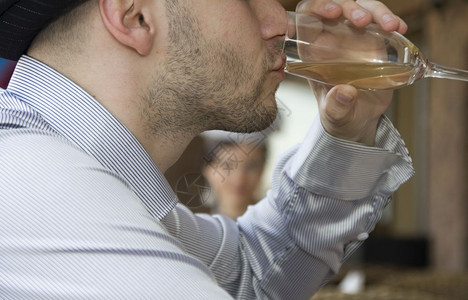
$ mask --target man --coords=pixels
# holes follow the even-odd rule
[[[287,152],[279,162],[273,180],[273,188],[264,200],[252,207],[236,222],[221,216],[194,215],[179,204],[162,175],[196,134],[209,129],[249,132],[263,129],[271,123],[276,113],[274,92],[283,77],[283,61],[278,45],[285,33],[286,17],[281,5],[274,0],[91,0],[87,1],[41,0],[3,0],[1,4],[1,54],[7,59],[20,59],[9,86],[0,96],[0,299],[222,299],[232,297],[243,299],[306,299],[337,272],[342,261],[365,239],[377,221],[392,192],[412,174],[411,164],[402,141],[387,119],[381,116],[390,103],[391,93],[363,93],[350,86],[337,86],[328,91],[319,90],[320,120],[316,120],[303,143]],[[333,17],[345,16],[361,27],[374,20],[388,30],[406,31],[406,25],[377,1],[304,1],[298,9]]]

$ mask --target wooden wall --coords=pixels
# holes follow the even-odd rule
[[[440,269],[459,270],[468,268],[468,140],[468,83],[436,79],[431,79],[429,85],[428,138],[428,177],[429,229],[432,245],[433,266]],[[430,52],[430,58],[434,61],[444,65],[468,69],[468,1],[452,1],[437,9],[430,10],[425,19],[427,41]]]

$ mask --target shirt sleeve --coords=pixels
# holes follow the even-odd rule
[[[374,148],[337,139],[328,134],[317,119],[303,142],[286,152],[278,162],[272,181],[272,188],[263,200],[248,209],[246,213],[235,222],[221,216],[194,215],[180,205],[163,221],[170,233],[181,241],[186,251],[202,260],[212,271],[219,284],[235,298],[244,299],[307,299],[337,273],[342,263],[369,235],[391,198],[391,194],[414,173],[408,152],[399,134],[386,117],[382,117],[378,129]]]

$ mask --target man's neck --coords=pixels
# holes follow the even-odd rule
[[[192,140],[194,136],[189,136],[179,135],[178,137],[174,136],[168,137],[160,136],[155,138],[152,143],[146,145],[142,143],[145,148],[162,173],[165,173],[179,158]]]
[[[32,51],[29,55],[45,63],[58,71],[81,87],[98,101],[123,124],[128,128],[139,141],[159,168],[163,173],[174,164],[194,137],[203,131],[203,124],[198,124],[197,119],[202,119],[191,115],[179,106],[183,105],[176,99],[167,99],[157,96],[152,98],[142,97],[145,90],[155,82],[148,82],[149,74],[142,72],[143,68],[137,65],[136,60],[128,59],[122,59],[123,55],[110,51],[101,51],[97,53],[106,52],[105,56],[96,55],[85,59],[81,57],[74,61],[64,62],[48,51],[39,49]],[[119,62],[120,68],[114,68],[115,61]]]

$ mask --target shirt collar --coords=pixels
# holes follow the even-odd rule
[[[24,54],[18,62],[14,73],[8,86],[8,90],[16,95],[24,102],[33,107],[36,112],[59,133],[99,161],[104,166],[122,176],[129,184],[135,193],[141,200],[151,214],[157,219],[161,219],[173,209],[177,202],[177,198],[163,175],[143,147],[132,133],[109,112],[95,99],[66,77],[44,64]]]

